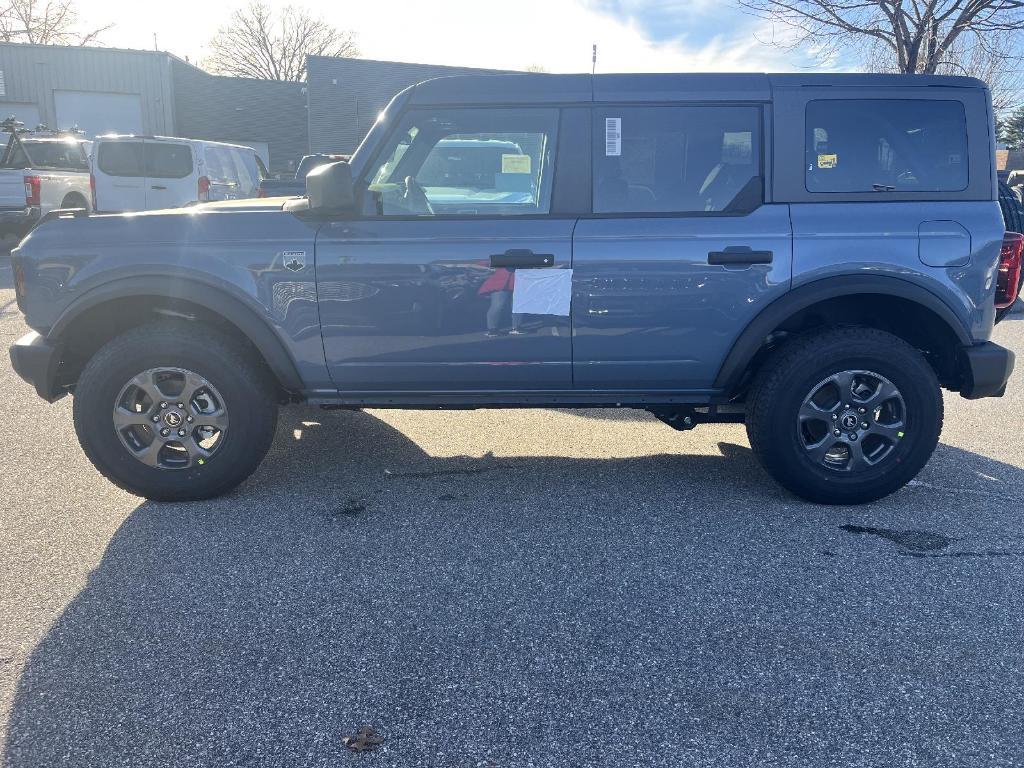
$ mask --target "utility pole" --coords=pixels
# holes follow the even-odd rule
[[[153,33],[154,51],[159,51],[158,45],[157,34],[156,32]]]
[[[595,43],[592,47],[592,74],[596,73],[597,53],[597,44]]]

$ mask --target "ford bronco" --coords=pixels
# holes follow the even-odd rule
[[[256,470],[274,436],[278,405],[297,401],[333,408],[624,407],[645,409],[679,430],[710,422],[745,422],[751,447],[769,474],[791,491],[814,502],[852,505],[899,490],[921,470],[937,445],[943,421],[942,387],[972,399],[1003,394],[1014,356],[990,340],[998,308],[1012,304],[1019,285],[1022,237],[1006,233],[998,201],[991,100],[983,82],[963,77],[870,75],[521,75],[441,77],[396,95],[349,161],[322,165],[307,177],[306,197],[225,203],[130,215],[51,213],[12,254],[17,301],[32,331],[10,349],[14,369],[48,401],[72,393],[75,429],[87,457],[119,487],[156,500],[200,499],[227,492]],[[494,159],[472,165],[462,153],[433,151],[444,142],[499,147]]]

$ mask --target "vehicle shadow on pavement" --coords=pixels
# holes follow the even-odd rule
[[[966,491],[950,497],[916,486],[881,504],[859,510],[826,509],[800,503],[769,484],[745,447],[722,445],[723,456],[660,455],[606,460],[556,457],[436,458],[371,414],[285,409],[273,450],[254,479],[230,497],[194,504],[140,504],[114,536],[99,566],[27,661],[13,706],[3,766],[14,767],[109,765],[340,765],[351,761],[341,738],[367,723],[387,738],[373,764],[502,765],[748,764],[749,756],[800,756],[800,765],[850,763],[858,754],[884,758],[873,764],[902,765],[907,743],[886,734],[912,733],[922,765],[951,739],[963,755],[979,744],[997,751],[995,728],[1021,733],[1020,688],[1019,631],[1006,616],[1021,610],[1019,579],[995,569],[1020,566],[1016,558],[936,561],[899,556],[901,546],[839,531],[850,520],[940,525],[970,514],[1018,515],[1024,470],[943,446],[937,457],[943,476]],[[928,568],[987,568],[977,587],[930,572]],[[978,620],[991,629],[984,652],[965,637],[964,627]],[[913,518],[908,502],[924,492],[933,500]],[[1015,488],[1015,502],[985,484]]]

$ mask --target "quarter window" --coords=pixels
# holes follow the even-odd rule
[[[364,204],[364,212],[369,215],[398,216],[460,215],[465,216],[505,216],[549,213],[550,209],[555,137],[557,129],[557,109],[508,109],[418,110],[405,116],[370,174]]]
[[[708,106],[704,107],[664,107],[608,108],[595,110],[594,139],[594,179],[593,202],[595,213],[720,213],[741,212],[754,207],[761,197],[760,158],[760,109],[746,106]]]
[[[192,154],[191,149],[188,145],[162,142],[148,143],[144,144],[146,161],[147,176],[151,178],[184,178],[191,175],[193,167]]]
[[[966,120],[963,105],[958,101],[920,100],[830,100],[809,101],[806,111],[806,187],[809,192],[867,193],[962,191],[968,186],[968,166]]]

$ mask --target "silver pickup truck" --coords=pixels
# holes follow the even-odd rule
[[[73,208],[91,210],[91,197],[89,155],[90,143],[80,133],[48,131],[21,133],[16,131],[11,133],[0,163],[0,239],[19,241],[40,219],[52,210]]]

